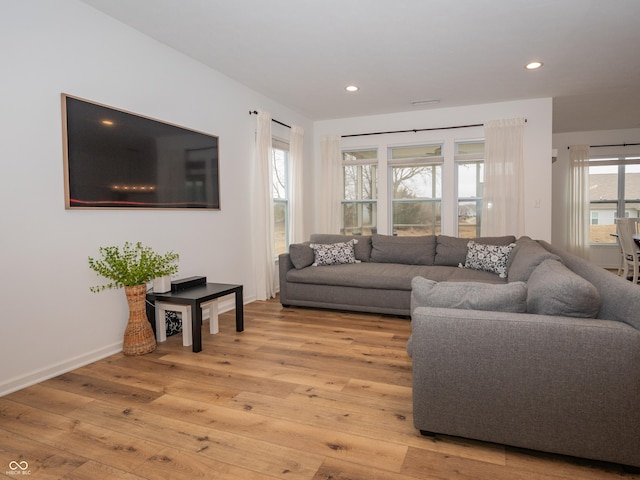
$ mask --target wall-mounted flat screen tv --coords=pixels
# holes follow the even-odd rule
[[[118,209],[123,208],[150,209],[220,209],[219,168],[219,141],[217,137],[102,105],[62,93],[63,133],[65,169],[65,192],[66,208]]]

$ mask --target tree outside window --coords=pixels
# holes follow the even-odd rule
[[[392,234],[400,236],[411,236],[441,234],[442,167],[442,145],[426,145],[391,147],[389,151],[390,177],[392,199],[391,204]]]
[[[273,155],[272,187],[274,208],[274,253],[276,256],[287,251],[289,242],[288,236],[289,226],[289,156],[288,145],[282,142],[274,140],[272,149]]]
[[[480,236],[484,181],[484,140],[455,142],[455,155],[456,163],[458,208],[457,217],[457,233],[460,238],[474,238]]]
[[[348,235],[368,235],[377,231],[377,150],[373,149],[366,150],[343,151],[343,171],[342,232]]]

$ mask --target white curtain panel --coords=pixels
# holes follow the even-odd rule
[[[341,150],[341,139],[340,135],[324,135],[320,137],[321,151],[322,173],[323,180],[321,184],[320,196],[321,204],[320,233],[339,233],[341,228],[342,175],[341,174],[342,165]]]
[[[303,200],[303,155],[304,128],[294,125],[291,127],[290,140],[290,167],[291,171],[290,210],[290,243],[300,243],[305,241],[303,219],[304,219]]]
[[[484,124],[485,138],[485,174],[481,228],[481,235],[488,236],[514,235],[518,238],[524,234],[524,177],[523,154],[525,118],[489,121]]]
[[[571,145],[569,148],[570,166],[569,179],[569,193],[568,244],[568,250],[577,255],[587,259],[589,258],[589,236],[590,214],[589,181],[589,163],[590,149],[588,145]]]
[[[253,199],[254,223],[254,252],[256,280],[256,295],[258,300],[265,300],[275,296],[274,232],[274,221],[272,183],[272,147],[271,118],[269,113],[259,111],[257,121],[256,145],[254,163],[254,195]]]

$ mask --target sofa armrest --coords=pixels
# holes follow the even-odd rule
[[[281,253],[278,258],[279,282],[279,291],[280,301],[282,305],[287,305],[288,298],[287,285],[286,275],[288,271],[295,268],[291,260],[289,253]]]
[[[424,307],[418,307],[412,317],[412,337],[410,349],[413,364],[414,423],[417,429],[540,450],[619,462],[631,465],[640,465],[640,438],[637,434],[640,414],[640,332],[623,322],[526,314]]]

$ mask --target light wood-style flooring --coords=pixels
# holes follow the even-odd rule
[[[552,455],[444,436],[425,438],[412,425],[411,364],[405,349],[411,326],[407,318],[296,308],[283,309],[277,300],[251,303],[245,307],[245,332],[235,333],[234,311],[220,314],[220,334],[210,336],[206,325],[203,329],[203,351],[196,354],[182,344],[181,335],[172,336],[153,353],[138,357],[114,356],[0,398],[0,477],[44,479],[172,479],[263,479],[330,480],[471,479],[496,480],[543,479],[555,480],[640,478],[623,472],[620,466]],[[29,466],[23,474],[16,465]]]

